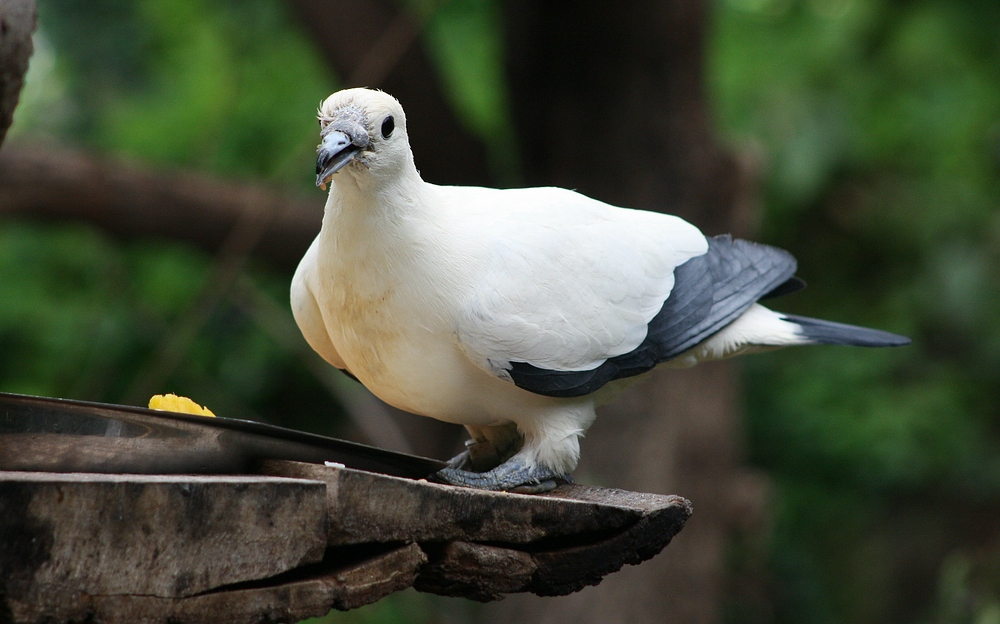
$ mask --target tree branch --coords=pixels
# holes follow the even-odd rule
[[[31,36],[36,27],[36,12],[34,0],[0,0],[0,145],[2,145],[6,132],[13,120],[13,112],[18,102],[24,76],[28,67],[28,61],[33,51]]]
[[[277,211],[264,230],[251,254],[281,270],[292,271],[319,230],[322,216],[322,195],[317,192],[314,199],[297,198],[250,182],[223,181],[192,173],[154,170],[112,159],[103,159],[78,151],[39,145],[14,145],[0,151],[0,217],[23,216],[49,219],[86,221],[122,238],[161,237],[183,240],[210,252],[218,251],[243,214]]]

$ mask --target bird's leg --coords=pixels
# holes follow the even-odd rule
[[[473,438],[466,443],[467,450],[450,461],[449,466],[434,475],[435,480],[450,484],[488,490],[503,490],[521,493],[541,493],[555,488],[558,481],[571,482],[569,475],[559,473],[535,461],[535,456],[524,449],[525,438],[514,423],[495,426],[466,426]]]
[[[494,468],[510,458],[523,447],[523,437],[512,422],[504,425],[492,426],[482,426],[466,425],[472,439],[465,441],[466,450],[449,460],[448,467],[475,472],[484,472]]]
[[[468,447],[475,442],[472,440],[468,440],[465,442],[467,449],[448,460],[447,464],[449,468],[464,470],[472,470],[472,463],[470,451]]]
[[[547,467],[527,460],[523,454],[519,453],[498,466],[486,472],[474,472],[448,467],[434,474],[434,479],[449,484],[495,491],[505,490],[521,493],[540,493],[554,489],[560,482],[572,482],[572,478],[566,474],[559,474]]]
[[[493,468],[502,463],[501,459],[494,445],[486,439],[481,441],[470,439],[465,442],[466,450],[447,461],[449,467],[464,470],[480,472]]]

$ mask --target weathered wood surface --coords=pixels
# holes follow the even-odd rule
[[[567,485],[543,496],[483,491],[344,468],[286,461],[263,462],[261,473],[269,475],[321,481],[327,484],[330,525],[329,544],[336,545],[413,540],[419,542],[472,541],[523,544],[559,537],[621,531],[639,521],[651,509],[643,494]],[[670,504],[679,499],[659,496],[654,504]],[[592,491],[604,492],[603,499]]]
[[[417,590],[484,601],[499,599],[504,593],[531,592],[540,595],[564,595],[598,583],[603,577],[627,564],[637,564],[659,553],[684,525],[692,511],[690,503],[681,497],[647,494],[581,485],[565,485],[540,496],[484,491],[387,476],[344,468],[283,461],[264,462],[262,473],[326,482],[331,545],[410,540],[418,542],[431,559],[416,578]]]
[[[237,476],[228,477],[0,472],[0,562],[6,595],[31,599],[31,592],[48,587],[94,595],[138,594],[168,598],[190,596],[224,585],[270,577],[321,560],[325,551],[327,530],[325,488],[321,483],[287,479]]]
[[[303,619],[324,615],[332,609],[348,610],[372,603],[393,592],[408,588],[412,585],[418,569],[428,559],[415,543],[322,571],[325,566],[310,566],[318,569],[301,577],[278,578],[269,583],[210,592],[184,598],[166,598],[138,595],[97,595],[67,593],[58,588],[49,588],[42,600],[26,601],[8,597],[6,605],[0,604],[0,622],[96,622],[115,623],[162,622],[172,624],[256,624],[262,622],[297,622]]]
[[[692,511],[690,503],[681,497],[644,494],[578,485],[563,485],[553,492],[537,497],[591,504],[596,515],[609,507],[615,509],[627,508],[635,513],[637,520],[625,528],[549,536],[530,544],[512,546],[463,542],[451,542],[440,548],[425,547],[431,560],[421,571],[415,586],[418,590],[452,596],[463,596],[482,601],[497,600],[505,593],[528,592],[543,596],[565,595],[599,583],[606,574],[618,571],[625,564],[638,564],[658,554],[683,527]]]
[[[692,509],[683,498],[565,484],[548,494],[533,496],[479,491],[337,467],[269,460],[257,476],[155,476],[0,472],[0,622],[292,622],[336,609],[353,609],[405,588],[488,601],[516,591],[559,596],[597,583],[607,574],[656,555],[681,530]]]

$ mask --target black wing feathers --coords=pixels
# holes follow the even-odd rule
[[[777,287],[760,298],[760,300],[764,300],[788,295],[803,289],[806,287],[806,282],[798,277],[793,276]]]
[[[796,267],[795,257],[783,250],[726,236],[709,238],[709,251],[689,260],[675,269],[675,284],[661,309],[649,324],[646,339],[634,351],[609,359],[595,369],[588,371],[555,371],[539,368],[524,362],[511,362],[510,375],[517,386],[538,394],[559,397],[575,397],[592,393],[613,379],[638,375],[651,369],[659,363],[673,358],[703,341],[733,321],[758,300],[767,295],[776,296],[797,290],[805,284],[793,277]]]

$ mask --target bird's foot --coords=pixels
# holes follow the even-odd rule
[[[508,491],[517,493],[532,494],[547,492],[555,488],[560,483],[572,483],[572,477],[567,474],[559,474],[548,468],[537,464],[529,466],[522,456],[517,455],[498,466],[486,472],[473,472],[453,467],[443,469],[434,474],[435,480],[448,484],[494,491]],[[463,457],[459,455],[453,461]]]

